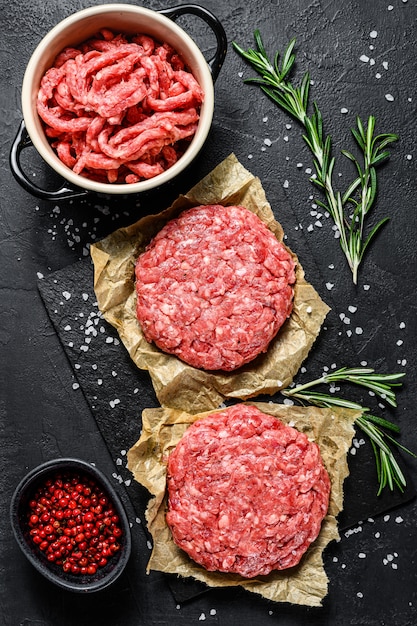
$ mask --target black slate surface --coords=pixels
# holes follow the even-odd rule
[[[306,364],[308,378],[333,361],[339,366],[365,362],[381,371],[406,371],[406,378],[396,411],[379,410],[401,425],[401,442],[416,451],[415,420],[417,342],[416,171],[416,2],[391,0],[376,3],[365,0],[289,0],[241,3],[206,0],[201,3],[216,14],[224,25],[229,42],[236,39],[244,48],[253,44],[253,28],[260,28],[268,51],[282,48],[293,35],[297,38],[296,78],[308,69],[312,79],[311,94],[319,103],[328,131],[332,133],[337,161],[335,175],[342,183],[352,176],[338,150],[351,146],[350,129],[357,115],[376,114],[378,132],[397,132],[400,138],[382,171],[373,222],[389,214],[391,219],[369,251],[362,267],[358,287],[354,287],[328,217],[318,217],[308,171],[312,161],[302,140],[300,128],[257,91],[241,82],[252,73],[230,48],[216,85],[216,107],[212,131],[198,160],[177,181],[145,197],[113,200],[97,197],[52,203],[35,199],[18,186],[9,169],[9,149],[21,120],[20,92],[23,73],[33,49],[50,28],[77,9],[101,2],[97,0],[35,0],[28,4],[10,0],[1,6],[0,81],[1,141],[0,162],[0,434],[0,494],[3,514],[0,518],[0,624],[7,626],[118,626],[216,624],[223,626],[281,625],[344,626],[415,625],[417,600],[417,504],[415,498],[360,524],[355,520],[324,553],[330,591],[319,609],[274,604],[240,590],[212,590],[180,603],[173,593],[172,581],[157,573],[144,573],[150,549],[139,515],[147,495],[132,489],[125,471],[122,451],[137,434],[141,406],[156,402],[146,374],[136,371],[119,345],[105,341],[116,336],[108,327],[88,344],[81,313],[88,317],[95,309],[85,281],[73,286],[72,273],[84,281],[89,269],[88,244],[139,218],[147,209],[156,212],[203,177],[232,151],[261,180],[278,220],[283,224],[289,245],[297,252],[310,280],[334,310]],[[6,515],[13,488],[28,469],[49,458],[73,455],[94,462],[110,476],[125,501],[131,521],[134,550],[127,572],[112,589],[96,596],[75,596],[53,588],[36,573],[19,552]],[[346,502],[367,504],[374,492],[366,464],[356,460],[368,449],[365,443],[350,464],[357,477],[346,485]],[[55,186],[59,183],[31,149],[24,158],[36,181]],[[213,46],[204,26],[191,19],[186,24],[209,57]],[[416,460],[401,454],[411,481],[415,483]],[[176,5],[177,1],[150,0],[144,5],[156,9]],[[107,435],[99,421],[101,414],[112,420]],[[129,417],[129,432],[118,429],[123,417]],[[68,301],[58,290],[74,294]],[[189,598],[189,581],[181,589]],[[48,302],[48,313],[37,285]],[[69,323],[73,331],[61,331]],[[110,451],[109,439],[117,443]]]

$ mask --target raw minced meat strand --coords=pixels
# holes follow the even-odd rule
[[[98,36],[83,43],[78,48],[68,47],[61,52],[42,78],[37,101],[37,111],[44,124],[46,136],[52,140],[51,144],[64,164],[78,174],[101,182],[132,183],[151,178],[167,170],[181,157],[196,132],[204,93],[197,81],[171,46],[157,42],[148,36],[139,34],[128,38],[120,34],[115,36],[109,29],[103,29]],[[164,149],[168,146],[175,151],[175,157]]]
[[[166,519],[175,543],[195,561],[208,570],[239,574],[247,579],[296,566],[309,546],[317,537],[328,508],[330,491],[330,479],[322,461],[318,444],[309,441],[306,435],[252,406],[239,404],[199,419],[190,426],[169,457],[167,471],[168,509]]]
[[[292,311],[295,262],[286,248],[254,213],[241,206],[204,205],[184,211],[179,217],[170,221],[154,238],[136,263],[137,317],[147,340],[155,343],[161,350],[175,355],[190,365],[201,369],[232,371],[249,362],[266,350]]]

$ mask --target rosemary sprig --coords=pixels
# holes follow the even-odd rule
[[[305,131],[303,138],[313,155],[315,174],[310,180],[321,189],[325,197],[325,202],[317,200],[318,204],[331,215],[340,235],[340,244],[350,267],[354,284],[357,283],[359,265],[370,242],[389,218],[382,219],[365,235],[365,219],[374,204],[377,188],[376,167],[382,164],[389,156],[386,146],[399,138],[393,134],[381,134],[374,136],[375,126],[375,116],[369,116],[366,128],[358,116],[356,120],[357,127],[351,130],[363,157],[362,165],[350,151],[342,150],[343,154],[354,163],[358,175],[343,193],[334,189],[332,177],[336,159],[332,155],[332,141],[330,136],[324,133],[322,116],[317,104],[313,101],[313,113],[308,116],[310,79],[309,72],[305,73],[298,88],[287,80],[295,61],[294,47],[296,42],[294,38],[290,41],[280,61],[280,52],[276,52],[273,63],[268,57],[259,31],[255,29],[254,36],[256,49],[243,50],[236,42],[231,42],[234,48],[257,72],[262,77],[245,79],[245,83],[257,84],[277,105],[300,123]]]
[[[396,396],[394,388],[401,386],[400,380],[405,373],[383,374],[377,374],[372,368],[342,368],[330,373],[325,373],[321,377],[289,389],[282,390],[283,395],[321,407],[330,407],[335,406],[362,411],[362,414],[354,421],[357,425],[370,439],[375,458],[377,475],[379,484],[378,496],[387,485],[392,491],[396,485],[403,492],[406,486],[406,479],[393,454],[389,444],[395,445],[414,457],[417,456],[401,444],[389,433],[400,434],[400,430],[397,425],[386,419],[370,414],[369,409],[355,402],[330,394],[313,391],[308,391],[313,387],[324,383],[345,382],[352,383],[370,389],[380,398],[387,401],[391,406],[396,407]]]

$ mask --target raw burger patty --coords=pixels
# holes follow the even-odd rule
[[[292,285],[295,280],[294,261],[285,247],[256,215],[244,207],[211,205],[191,208],[166,224],[151,242],[136,264],[137,317],[147,340],[156,344],[161,350],[175,355],[192,366],[207,370],[233,370],[252,360],[266,349],[292,310],[293,292]]]
[[[296,565],[309,546],[317,537],[329,504],[330,480],[321,458],[317,444],[310,442],[304,434],[251,406],[236,405],[228,409],[200,419],[191,425],[169,457],[167,474],[168,508],[166,519],[176,544],[194,560],[208,570],[235,573],[248,578],[267,574],[273,570],[282,570]]]

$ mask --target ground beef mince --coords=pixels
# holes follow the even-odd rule
[[[311,543],[316,539],[328,507],[330,488],[329,476],[323,464],[317,444],[308,440],[306,435],[251,406],[237,405],[202,418],[191,425],[169,457],[167,472],[168,508],[166,519],[176,544],[194,560],[208,570],[239,574],[246,578],[266,575],[273,570],[282,570],[296,565]]]
[[[76,47],[66,47],[58,56],[42,78],[37,100],[37,111],[44,124],[45,132],[60,160],[77,174],[104,183],[135,183],[159,175],[170,167],[182,156],[197,129],[200,108],[205,94],[176,51],[166,43],[161,43],[144,34],[129,36],[103,28],[97,35]]]
[[[266,349],[292,311],[295,263],[287,249],[254,213],[241,206],[204,205],[187,210],[171,221],[160,231],[136,262],[137,317],[147,340],[154,343],[164,351],[175,355],[192,366],[203,369],[231,371],[249,362]]]

